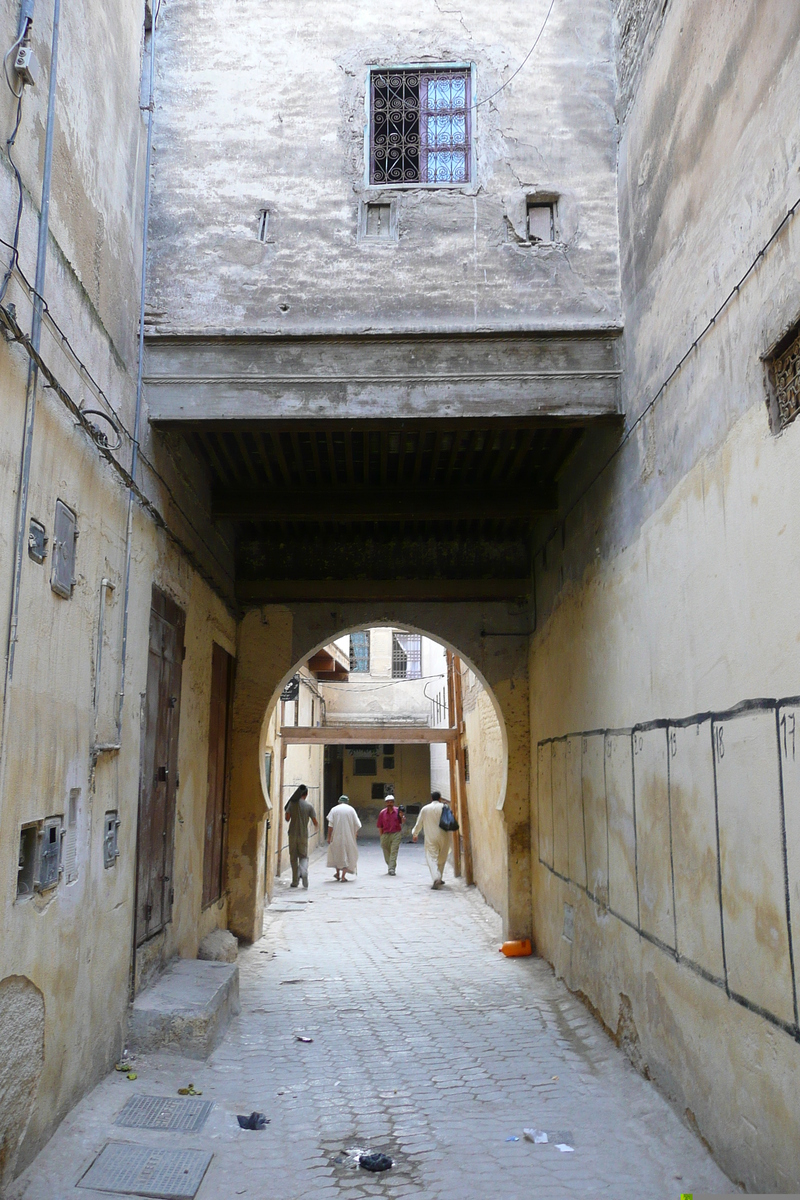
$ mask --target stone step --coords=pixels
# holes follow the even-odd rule
[[[238,966],[234,964],[209,961],[180,959],[172,963],[154,985],[137,996],[133,1004],[129,1019],[128,1044],[131,1051],[146,1052],[162,1049],[169,1049],[195,1059],[205,1059],[220,1042],[232,1017],[240,1013]]]

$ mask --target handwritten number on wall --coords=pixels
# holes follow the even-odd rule
[[[791,752],[791,759],[795,762],[796,746],[796,718],[794,713],[784,713],[780,720],[780,727],[782,738],[784,757],[788,760]]]

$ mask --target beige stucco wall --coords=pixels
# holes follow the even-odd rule
[[[398,745],[394,747],[394,769],[384,769],[382,747],[377,759],[377,774],[373,776],[355,776],[354,771],[354,757],[345,750],[343,765],[344,793],[348,795],[359,816],[363,827],[359,835],[362,839],[378,837],[377,818],[384,801],[372,799],[371,792],[373,783],[380,783],[392,786],[398,804],[422,806],[430,799],[430,751],[427,745]],[[413,821],[407,822],[405,831],[409,833]]]
[[[72,1106],[116,1060],[124,1044],[132,955],[141,704],[146,679],[151,588],[154,581],[187,612],[175,843],[173,921],[151,956],[195,955],[201,934],[226,920],[225,905],[200,913],[212,640],[233,650],[236,624],[222,601],[188,566],[173,542],[134,505],[126,694],[120,753],[102,755],[92,781],[89,756],[102,579],[109,580],[99,687],[98,740],[114,742],[116,696],[119,691],[127,492],[52,391],[39,388],[34,431],[28,515],[43,522],[50,541],[43,566],[24,555],[14,673],[7,699],[5,755],[0,772],[0,987],[15,987],[19,999],[0,1029],[0,1093],[19,1097],[0,1136],[0,1181],[24,1168]],[[62,10],[46,292],[49,309],[129,430],[133,424],[141,237],[143,120],[138,103],[143,11],[137,7],[90,5]],[[0,340],[0,636],[5,656],[15,536],[15,517],[28,359],[20,348]],[[48,82],[52,6],[36,4],[33,44],[43,71],[36,89],[26,89],[15,153],[25,187],[19,263],[30,281],[34,276]],[[21,824],[68,813],[70,791],[78,791],[75,874],[40,896],[17,900],[17,864]],[[55,502],[59,498],[77,512],[76,582],[71,600],[59,598],[50,588]],[[182,537],[188,537],[187,504],[167,455],[160,464],[173,495],[142,461],[138,480]],[[42,337],[42,355],[77,403],[99,403],[46,328]],[[17,197],[6,159],[0,155],[0,237],[10,240]],[[106,810],[119,812],[119,857],[112,868],[103,868],[103,826]],[[12,1046],[35,1048],[42,1060],[23,1090]],[[0,1],[0,38],[4,52],[16,35],[18,4]],[[30,330],[31,305],[14,280],[4,301],[14,303],[22,329]],[[3,86],[0,111],[4,139],[11,128],[14,104]],[[131,442],[125,441],[118,455],[127,467]],[[146,427],[141,440],[152,451]]]
[[[507,871],[507,850],[502,813],[498,807],[502,800],[503,763],[504,758],[502,732],[491,698],[470,669],[462,666],[463,712],[465,735],[463,740],[468,751],[469,777],[466,786],[474,880],[485,899],[498,913],[502,910]]]
[[[798,146],[794,100],[800,75],[800,27],[796,10],[778,3],[706,7],[675,0],[664,13],[655,5],[631,64],[624,46],[626,96],[620,153],[620,202],[627,366],[627,426],[657,399],[598,480],[591,483],[615,443],[588,445],[577,458],[557,524],[540,529],[536,568],[539,625],[531,646],[531,730],[539,799],[533,806],[533,897],[536,946],[593,1006],[693,1128],[699,1130],[730,1177],[751,1191],[794,1192],[798,1187],[800,1048],[797,1038],[797,922],[800,909],[800,813],[792,736],[796,705],[776,709],[774,700],[730,713],[741,701],[797,696],[800,686],[796,601],[800,588],[796,423],[777,438],[768,425],[763,355],[800,315],[799,228],[791,219],[762,258],[757,257],[795,200]],[[663,391],[661,385],[753,262],[758,263]]]

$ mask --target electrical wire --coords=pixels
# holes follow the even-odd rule
[[[8,159],[15,177],[18,191],[18,199],[13,238],[13,243],[2,242],[12,251],[11,259],[0,286],[0,304],[3,301],[10,279],[15,267],[18,263],[18,247],[23,207],[23,185],[21,175],[12,155],[12,151],[21,122],[22,110],[22,91],[17,98],[17,110],[14,128],[10,136],[6,141],[6,151]]]
[[[566,520],[574,511],[622,450],[645,417],[651,411],[705,336],[711,330],[730,302],[739,291],[769,249],[800,207],[800,197],[798,197],[744,273],[729,292],[662,383],[656,392],[629,427],[624,432],[620,441],[586,486],[559,518],[555,526],[533,553],[533,558],[544,550]]]
[[[471,108],[476,109],[492,99],[505,89],[522,70],[525,66],[533,54],[535,49],[545,30],[554,6],[555,0],[550,0],[550,4],[541,27],[532,46],[518,67],[509,78],[504,83],[488,96],[475,103]]]
[[[14,341],[22,345],[43,378],[76,419],[77,423],[89,437],[101,455],[108,462],[131,491],[158,527],[162,529],[184,555],[198,574],[230,609],[230,601],[223,593],[218,583],[202,564],[194,552],[170,526],[157,507],[142,490],[122,464],[116,459],[97,429],[86,417],[84,412],[60,383],[39,353],[32,345],[30,337],[21,329],[12,313],[5,307],[0,307],[0,321],[10,332]]]
[[[108,408],[113,418],[113,424],[118,434],[123,432],[131,444],[134,437],[107,396],[78,355],[68,337],[57,323],[44,297],[40,296],[24,274],[18,264],[12,270],[29,293],[29,298],[38,300],[48,324],[66,349],[76,371],[90,389]],[[164,488],[174,506],[202,545],[223,571],[227,574],[227,567],[197,528],[175,495],[174,491],[139,445],[139,456],[157,482]],[[0,243],[11,249],[11,244],[0,237]],[[91,413],[90,409],[80,409],[84,413]]]

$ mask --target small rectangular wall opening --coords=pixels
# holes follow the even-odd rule
[[[359,230],[359,240],[363,241],[388,243],[397,240],[396,212],[392,203],[388,201],[362,202],[360,207]]]
[[[551,243],[555,241],[555,202],[532,199],[527,202],[527,233],[530,243]]]
[[[40,827],[38,822],[22,826],[20,833],[18,861],[17,887],[16,894],[19,899],[34,895],[35,888]]]
[[[268,208],[262,208],[259,213],[258,224],[258,240],[264,243],[267,241],[269,226],[269,220],[270,214]]]

